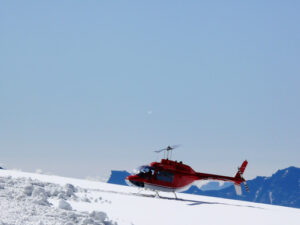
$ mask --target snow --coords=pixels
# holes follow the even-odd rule
[[[282,177],[285,177],[288,173],[289,172],[288,169],[286,169]]]
[[[201,188],[201,187],[209,183],[209,181],[207,180],[197,180],[199,181],[195,181],[194,180],[193,185],[197,186],[200,190]]]
[[[109,184],[101,182],[83,180],[49,175],[29,173],[7,170],[0,170],[0,224],[11,225],[49,225],[53,224],[64,225],[88,225],[86,224],[98,225],[102,224],[109,225],[147,225],[160,224],[165,225],[169,224],[176,225],[182,224],[231,225],[240,220],[245,225],[261,224],[268,225],[280,225],[285,224],[294,225],[299,224],[300,218],[300,209],[261,204],[195,195],[177,193],[179,199],[174,199],[173,193],[160,193],[161,198],[155,198],[153,192],[141,190],[131,187]]]
[[[58,204],[58,208],[68,210],[72,210],[72,208],[70,204],[66,201],[62,199],[60,200],[59,200]]]
[[[272,192],[269,192],[269,198],[271,205],[273,203],[272,194]]]

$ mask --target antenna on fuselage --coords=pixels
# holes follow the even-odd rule
[[[174,145],[172,146],[168,146],[165,148],[158,150],[154,151],[157,153],[161,153],[160,152],[164,151],[164,158],[169,159],[169,155],[171,160],[172,156],[172,150],[174,150],[176,148],[180,147],[180,145]]]

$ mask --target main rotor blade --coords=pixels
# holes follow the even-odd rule
[[[153,151],[157,153],[164,151],[167,150],[167,151],[172,150],[176,148],[180,147],[180,145],[175,145],[171,146],[168,146],[165,148],[158,150]]]
[[[181,146],[181,145],[178,144],[178,145],[169,146],[171,149],[172,150],[177,148]]]
[[[163,151],[167,149],[161,149],[159,150],[155,150],[154,152],[158,153]]]

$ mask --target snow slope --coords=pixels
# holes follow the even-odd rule
[[[220,224],[225,225],[241,224],[246,225],[260,224],[267,225],[280,225],[284,224],[293,225],[299,224],[300,218],[300,209],[261,204],[232,200],[188,194],[178,193],[178,200],[175,200],[172,193],[160,193],[163,198],[155,198],[153,192],[147,191],[141,191],[135,188],[99,182],[54,176],[6,170],[0,170],[0,225],[7,225],[17,224],[28,225],[41,225],[60,224],[65,225],[80,224],[84,225],[91,224],[98,225],[102,224],[111,225],[151,225],[156,224],[169,225],[184,224],[191,225],[195,224],[216,225]]]

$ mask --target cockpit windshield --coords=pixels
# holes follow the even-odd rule
[[[141,177],[151,177],[154,173],[154,168],[147,165],[143,165],[145,166],[141,166],[137,168],[133,171],[133,173]]]

